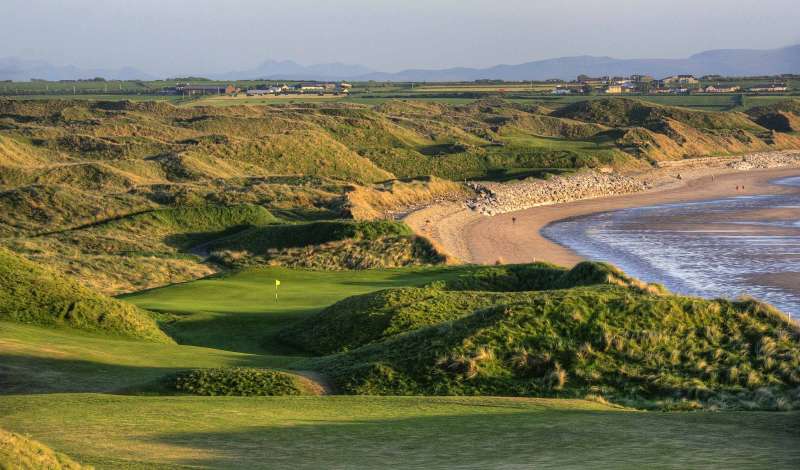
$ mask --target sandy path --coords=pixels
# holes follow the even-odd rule
[[[505,263],[545,261],[569,267],[583,259],[569,249],[543,237],[539,231],[549,223],[568,218],[606,211],[640,206],[711,199],[738,195],[798,193],[800,189],[769,184],[772,179],[800,175],[800,168],[779,168],[746,171],[720,170],[719,174],[699,176],[665,188],[632,194],[605,197],[537,207],[491,217],[480,215],[456,203],[429,207],[409,215],[405,220],[415,231],[431,239],[435,245],[464,262],[490,264],[500,260]],[[737,191],[736,185],[746,189]]]

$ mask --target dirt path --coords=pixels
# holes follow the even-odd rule
[[[326,377],[318,372],[307,370],[302,370],[298,371],[291,371],[304,379],[303,384],[309,392],[314,395],[330,395],[334,394],[334,387]]]
[[[767,194],[785,194],[799,192],[797,188],[768,184],[772,180],[783,177],[800,176],[800,168],[779,168],[741,171],[720,170],[719,174],[709,171],[695,178],[687,178],[677,184],[639,193],[582,200],[567,203],[536,207],[490,217],[478,214],[460,204],[437,205],[426,208],[409,215],[405,220],[416,232],[431,239],[435,245],[464,262],[490,264],[500,261],[504,263],[516,263],[536,261],[545,261],[565,266],[571,266],[583,259],[567,248],[543,237],[540,232],[548,224],[563,219],[612,210],[658,204],[710,199],[740,195]]]

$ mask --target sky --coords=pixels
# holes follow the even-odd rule
[[[365,65],[375,70],[393,72],[408,68],[484,67],[572,55],[597,55],[621,58],[681,58],[708,49],[731,48],[767,49],[800,43],[800,0],[666,0],[617,0],[609,2],[594,0],[402,0],[271,1],[249,0],[1,0],[0,5],[0,56],[42,60],[58,65],[74,65],[84,68],[117,68],[129,65],[158,76],[247,70],[268,59],[294,61],[303,64],[338,62]]]

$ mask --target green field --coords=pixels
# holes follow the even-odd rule
[[[800,415],[764,413],[646,413],[625,411],[586,401],[490,398],[364,397],[280,397],[268,398],[141,397],[87,394],[1,396],[2,423],[13,430],[27,433],[79,460],[103,468],[175,468],[180,465],[222,468],[467,468],[719,468],[797,468],[800,452],[796,444],[800,433]]]
[[[430,268],[337,273],[282,269],[260,269],[186,283],[126,296],[127,301],[177,317],[167,330],[187,345],[164,345],[117,339],[72,330],[0,323],[0,378],[5,378],[0,403],[0,428],[22,433],[97,468],[179,468],[183,466],[225,468],[495,468],[503,466],[554,468],[763,468],[796,468],[800,460],[800,415],[796,412],[639,412],[587,400],[472,397],[384,397],[350,396],[295,397],[214,397],[158,396],[160,377],[182,369],[236,366],[289,368],[303,357],[273,341],[277,328],[348,296],[383,288],[421,284],[436,279],[447,280],[474,268]],[[274,300],[275,278],[282,280],[278,303]]]
[[[434,268],[332,272],[295,270],[278,268],[247,271],[223,277],[205,279],[122,297],[139,306],[154,311],[175,314],[178,320],[168,326],[168,331],[182,343],[250,353],[282,354],[290,351],[270,339],[273,333],[288,322],[302,317],[345,297],[391,287],[421,284],[454,276],[460,270],[455,268]],[[281,280],[278,302],[275,301],[274,279]]]

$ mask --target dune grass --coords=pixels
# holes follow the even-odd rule
[[[149,313],[130,304],[99,294],[69,278],[61,276],[0,247],[0,320],[41,325],[64,326],[118,336],[171,344],[171,339],[160,330]]]
[[[30,470],[79,470],[92,468],[82,466],[67,456],[55,451],[40,443],[23,436],[0,429],[0,469],[5,470],[25,469]]]

